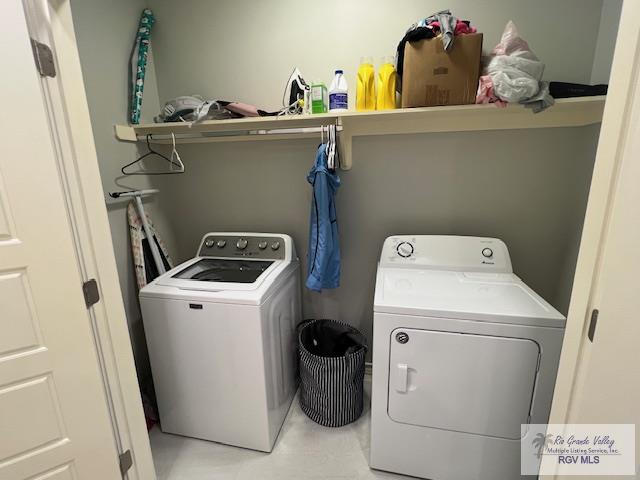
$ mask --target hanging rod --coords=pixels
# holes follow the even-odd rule
[[[258,130],[253,130],[249,131],[249,134],[256,135],[283,134],[308,134],[321,133],[323,128],[325,128],[328,126],[321,126],[319,127],[313,127],[291,128],[266,129]],[[335,130],[339,132],[343,130],[343,126],[337,125]]]
[[[115,192],[109,192],[109,196],[112,198],[133,197],[139,197],[154,194],[160,191],[157,189],[144,189],[142,190],[125,191]]]
[[[188,140],[212,138],[239,137],[249,137],[275,135],[280,135],[287,136],[320,134],[325,126],[317,127],[287,128],[239,130],[213,132],[174,133],[176,140]],[[172,141],[171,133],[167,134],[151,134],[151,142],[156,143],[167,143]],[[148,135],[137,135],[138,141],[145,141]],[[341,132],[344,128],[339,125],[336,128],[337,132]]]

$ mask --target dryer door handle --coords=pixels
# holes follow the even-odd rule
[[[408,389],[408,372],[409,368],[407,364],[400,364],[400,363],[396,365],[396,384],[395,388],[397,392],[402,393],[406,393]]]

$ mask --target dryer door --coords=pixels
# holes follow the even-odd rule
[[[393,331],[391,336],[388,414],[392,420],[403,423],[469,433],[512,439],[521,439],[521,424],[528,423],[540,351],[537,342],[525,339],[401,328]]]

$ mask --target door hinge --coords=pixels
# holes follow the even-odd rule
[[[95,279],[90,279],[83,284],[82,287],[84,297],[87,308],[88,308],[97,303],[100,299],[100,295],[97,283]]]
[[[599,314],[599,310],[598,309],[594,309],[591,314],[591,316],[590,323],[588,331],[588,337],[592,344],[593,343]]]
[[[120,471],[123,478],[131,467],[132,467],[133,463],[132,455],[130,450],[127,450],[119,455],[119,461]]]
[[[53,53],[51,49],[48,45],[41,43],[34,39],[31,39],[32,48],[35,61],[38,71],[41,76],[56,77],[56,69],[53,56]]]

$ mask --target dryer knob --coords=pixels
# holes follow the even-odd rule
[[[214,240],[212,239],[207,239],[205,242],[205,246],[208,248],[210,248],[214,246]]]
[[[217,243],[217,247],[220,248],[224,248],[226,245],[226,240],[219,240]]]
[[[493,257],[493,251],[492,249],[487,247],[488,248],[484,248],[481,253],[485,258],[489,258]]]
[[[236,244],[237,249],[243,250],[247,247],[248,243],[249,242],[245,239],[243,238],[239,238]]]
[[[261,241],[258,243],[258,247],[261,251],[262,250],[266,249],[268,245],[267,241]]]
[[[271,244],[271,249],[275,251],[279,249],[280,247],[280,242],[278,241],[276,241]]]
[[[406,258],[410,257],[414,252],[414,248],[412,244],[408,242],[402,242],[397,245],[396,249],[399,256]]]

